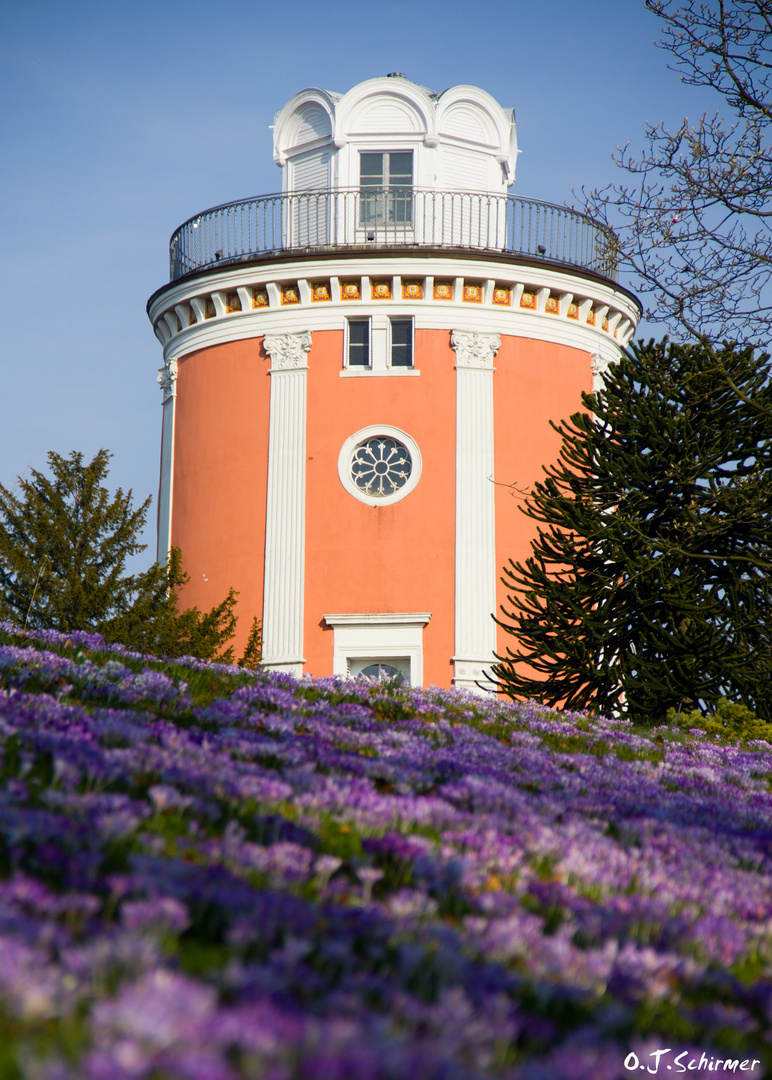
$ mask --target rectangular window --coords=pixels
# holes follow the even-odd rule
[[[348,319],[346,324],[347,328],[347,347],[346,351],[348,367],[369,367],[371,364],[370,319]]]
[[[412,212],[413,158],[412,151],[379,153],[369,152],[360,152],[360,224],[364,226],[391,224],[412,225]]]
[[[409,318],[403,319],[393,318],[389,320],[390,338],[390,367],[412,368],[414,364],[413,319]]]

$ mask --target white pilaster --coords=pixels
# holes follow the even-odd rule
[[[174,444],[176,409],[176,382],[178,374],[178,362],[172,359],[159,369],[157,379],[163,394],[163,411],[158,526],[157,562],[166,562],[171,546],[171,529],[173,490]]]
[[[263,626],[263,666],[300,677],[304,663],[303,652],[305,526],[307,354],[311,346],[311,332],[267,336],[262,345],[271,359],[271,380]]]
[[[596,393],[604,389],[606,376],[610,368],[618,359],[617,355],[610,351],[605,355],[600,352],[593,354],[591,358],[591,367],[593,378],[593,385],[592,390]]]
[[[500,335],[454,330],[451,334],[451,344],[456,352],[456,515],[455,538],[455,632],[454,685],[478,692],[494,659],[496,644],[496,626],[492,617],[496,609],[496,582],[493,407],[493,359],[501,344]]]

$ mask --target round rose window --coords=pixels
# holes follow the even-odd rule
[[[357,447],[353,455],[351,466],[351,478],[355,485],[362,491],[375,498],[384,498],[393,494],[407,482],[412,472],[412,459],[407,447],[395,439],[375,437],[368,440]]]
[[[415,487],[421,472],[421,456],[417,444],[407,433],[389,425],[375,425],[361,430],[346,440],[339,455],[338,471],[342,484],[355,498],[372,506],[377,506],[401,500]]]

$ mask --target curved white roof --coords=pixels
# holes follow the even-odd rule
[[[277,114],[274,126],[274,161],[284,169],[283,190],[306,190],[310,187],[354,187],[359,183],[358,152],[412,151],[414,159],[414,185],[420,187],[502,193],[514,180],[517,146],[514,110],[503,108],[491,95],[476,86],[458,85],[437,94],[399,74],[365,80],[341,95],[317,88],[301,89]]]

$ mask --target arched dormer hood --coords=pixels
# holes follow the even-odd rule
[[[418,188],[502,195],[514,181],[517,146],[514,110],[502,108],[489,93],[476,87],[461,84],[437,94],[399,74],[366,80],[342,95],[312,87],[296,93],[276,116],[274,127],[274,160],[283,170],[282,192],[358,188],[366,176],[374,186],[404,185],[410,168],[410,185]]]

